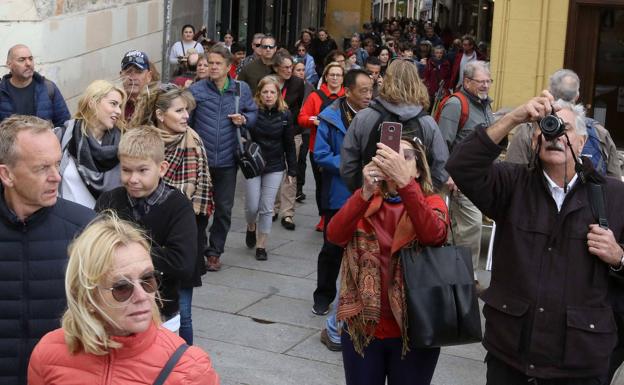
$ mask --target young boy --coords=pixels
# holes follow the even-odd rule
[[[168,167],[165,157],[164,144],[157,132],[152,127],[140,126],[125,132],[119,144],[118,155],[121,166],[121,178],[123,186],[104,193],[97,200],[95,210],[99,212],[110,208],[123,219],[136,223],[146,231],[152,243],[151,253],[155,269],[163,273],[160,291],[161,298],[160,309],[163,326],[176,333],[180,326],[178,291],[181,281],[192,279],[197,253],[197,243],[190,240],[197,240],[197,229],[192,204],[185,195],[178,190],[165,184],[162,179]]]

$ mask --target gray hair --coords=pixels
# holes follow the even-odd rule
[[[474,78],[476,71],[481,71],[491,76],[490,72],[489,65],[486,61],[474,60],[476,61],[471,61],[466,64],[464,68],[463,75],[464,79],[467,78]]]
[[[18,155],[15,144],[18,134],[23,131],[30,131],[34,134],[40,134],[46,132],[52,133],[52,123],[35,116],[23,115],[13,115],[3,120],[0,126],[0,164],[11,166],[15,165],[18,159]]]
[[[574,115],[575,117],[576,135],[587,136],[587,131],[585,123],[585,109],[582,104],[577,104],[561,99],[555,101],[555,105],[559,107],[563,110],[570,110]]]
[[[567,69],[561,69],[552,74],[549,80],[549,90],[555,99],[562,99],[569,102],[574,103],[577,99],[579,95],[580,81],[579,77],[574,71]]]

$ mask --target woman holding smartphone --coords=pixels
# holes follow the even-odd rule
[[[448,210],[442,198],[434,192],[424,148],[417,140],[402,139],[398,152],[381,143],[377,144],[377,153],[363,169],[363,186],[355,191],[327,226],[327,237],[330,242],[345,248],[341,269],[339,304],[337,319],[344,322],[341,340],[346,385],[385,385],[430,384],[440,352],[439,348],[426,349],[410,347],[407,335],[407,312],[402,267],[399,256],[401,249],[418,245],[440,246],[446,241],[448,222]]]

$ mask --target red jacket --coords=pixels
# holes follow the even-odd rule
[[[450,81],[451,69],[450,62],[444,58],[440,61],[430,58],[427,62],[423,77],[424,82],[428,90],[429,96],[433,97],[438,90],[441,79],[444,80],[444,88],[448,90]]]
[[[314,153],[314,146],[317,127],[311,119],[317,116],[320,112],[323,100],[316,92],[312,92],[308,97],[301,108],[301,109],[297,118],[297,123],[302,127],[310,129],[310,136],[309,151]],[[345,95],[344,87],[341,88],[337,94],[331,94],[326,83],[323,83],[319,90],[333,100]]]
[[[448,218],[448,210],[442,198],[436,194],[425,196],[416,180],[398,191],[403,202],[400,215],[392,214],[381,196],[377,195],[367,202],[361,197],[361,189],[356,190],[351,197],[331,220],[327,228],[327,240],[343,248],[357,236],[365,236],[370,241],[378,242],[380,254],[389,254],[377,256],[381,263],[381,293],[386,294],[381,296],[381,310],[380,321],[375,330],[375,338],[396,338],[401,336],[401,330],[388,302],[390,274],[390,257],[415,240],[424,245],[440,245],[444,243],[447,236]],[[378,232],[389,230],[392,234],[378,234]],[[393,223],[388,223],[389,218],[394,218]],[[383,243],[385,239],[391,240],[388,244]]]
[[[153,325],[145,332],[125,337],[114,337],[114,340],[122,343],[123,347],[111,350],[109,354],[100,356],[83,352],[71,355],[65,343],[63,329],[57,329],[44,336],[34,349],[28,369],[28,385],[81,385],[85,384],[96,385],[109,385],[152,384],[171,355],[184,342],[180,337],[161,327]],[[219,378],[211,364],[211,360],[206,353],[197,347],[191,346],[182,356],[170,374],[166,382],[168,385],[181,384],[219,385]]]
[[[447,88],[455,90],[461,85],[457,84],[459,78],[459,74],[461,62],[464,52],[463,50],[460,50],[455,56],[451,72],[451,79],[449,84]],[[485,60],[485,56],[482,53],[475,49],[477,60]]]

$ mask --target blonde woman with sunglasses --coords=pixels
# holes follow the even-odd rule
[[[185,346],[181,338],[159,325],[159,316],[156,300],[160,273],[154,269],[150,255],[150,245],[142,232],[128,222],[123,221],[109,213],[94,220],[69,247],[69,260],[66,274],[65,285],[68,307],[62,319],[62,327],[47,334],[35,348],[28,368],[28,385],[49,384],[78,384],[99,383],[106,379],[106,383],[141,384],[153,384],[170,358],[180,346]],[[189,347],[180,357],[168,376],[166,384],[219,384],[219,379],[207,354],[197,347]]]

